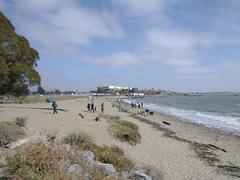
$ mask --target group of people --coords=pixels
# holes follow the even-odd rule
[[[58,106],[55,100],[51,99],[47,99],[46,102],[48,103],[52,103],[53,113],[53,114],[57,114],[58,112],[57,110]],[[96,105],[94,105],[93,101],[92,103],[88,103],[87,106],[87,111],[89,112],[93,112],[93,113],[97,111],[97,109]],[[103,114],[104,110],[104,102],[102,102],[101,105],[101,111]]]
[[[92,103],[88,103],[87,106],[87,111],[89,112],[93,112],[93,113],[97,111],[97,107],[95,106],[93,102]],[[104,104],[102,101],[101,106],[101,111],[103,114],[104,110]]]
[[[138,107],[139,108],[143,106],[143,102],[137,103],[139,104],[135,103],[132,102],[131,105],[132,108],[137,108]]]
[[[90,103],[87,104],[87,108],[88,112],[95,112],[97,110],[96,107],[92,101],[91,105]]]

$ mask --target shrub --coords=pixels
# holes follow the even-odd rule
[[[71,145],[75,145],[80,147],[81,148],[82,148],[91,142],[91,138],[86,134],[81,132],[74,132],[68,135],[64,138],[64,142]]]
[[[20,127],[25,127],[26,126],[27,118],[23,117],[17,117],[15,121],[16,125],[18,125]]]
[[[125,171],[130,170],[132,169],[134,165],[133,162],[126,157],[125,157],[124,153],[121,149],[116,146],[111,147],[105,146],[101,147],[94,144],[89,144],[83,149],[89,150],[93,152],[97,161],[99,161],[103,163],[106,163],[113,164],[115,168],[119,171]]]
[[[136,145],[134,144],[140,143],[141,137],[141,136],[138,131],[138,126],[136,124],[123,120],[119,120],[115,121],[110,121],[111,125],[110,127],[110,131],[113,133],[113,137],[122,141],[124,141],[130,143],[132,145]]]
[[[12,142],[17,141],[17,140],[25,135],[24,130],[13,122],[9,122],[3,121],[1,122],[0,123],[0,146],[5,146]]]
[[[122,126],[125,126],[135,130],[138,130],[138,126],[135,124],[131,122],[123,120],[116,122],[117,123]]]
[[[100,117],[111,120],[118,120],[121,118],[117,115],[110,115],[104,114],[100,114]]]
[[[45,144],[41,142],[36,142],[25,146],[23,149],[18,150],[18,152],[7,160],[8,164],[8,169],[11,174],[15,176],[16,179],[68,179],[67,173],[63,166],[58,163],[61,160],[63,160],[67,158],[67,153],[66,149],[62,148],[55,149],[49,145]]]

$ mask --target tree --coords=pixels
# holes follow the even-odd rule
[[[55,89],[54,93],[55,91],[55,94],[60,95],[62,93],[59,89]]]
[[[38,52],[34,49],[30,47],[28,40],[24,37],[16,34],[14,26],[11,23],[4,15],[0,10],[0,94],[10,94],[18,96],[28,94],[29,92],[28,87],[36,85],[40,85],[41,79],[39,74],[36,70],[37,63],[36,63],[39,58]]]
[[[37,92],[39,94],[45,94],[45,90],[40,86],[39,85]]]

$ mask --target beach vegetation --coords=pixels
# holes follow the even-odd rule
[[[99,116],[105,119],[112,120],[119,120],[120,118],[120,116],[116,115],[102,114],[99,115]]]
[[[23,129],[14,122],[3,121],[1,122],[0,123],[0,146],[4,147],[5,146],[11,143],[11,142],[15,142],[16,141],[25,135],[25,133]]]
[[[15,124],[19,126],[20,127],[25,127],[27,123],[27,118],[25,117],[17,117],[15,121]]]
[[[31,95],[24,97],[25,96],[17,97],[5,97],[0,100],[1,103],[6,104],[20,104],[24,103],[28,104],[33,103],[42,103],[46,102],[46,99],[51,97],[52,98],[54,98],[54,100],[59,101],[74,99],[78,99],[82,97],[78,96],[69,96],[71,95],[58,96],[50,97],[52,96],[38,96]]]
[[[109,121],[110,123],[110,128],[109,130],[112,135],[113,133],[113,137],[124,142],[127,142],[132,145],[135,145],[141,141],[141,136],[138,130],[138,126],[135,124],[131,122],[123,120],[116,120],[114,121]]]
[[[81,148],[82,148],[88,144],[91,143],[91,137],[88,135],[82,132],[74,132],[69,134],[65,137],[64,138],[64,142],[68,144],[77,146]]]
[[[113,164],[115,168],[119,171],[126,171],[130,170],[134,167],[134,163],[129,159],[125,156],[124,152],[119,147],[115,146],[109,147],[111,146],[105,146],[101,147],[96,145],[92,143],[91,143],[84,147],[85,151],[86,150],[92,151],[94,154],[97,161],[104,163]]]
[[[64,168],[60,163],[57,163],[61,160],[65,160],[66,159],[68,154],[67,153],[66,149],[62,147],[57,149],[49,145],[42,142],[34,142],[27,145],[23,148],[18,150],[14,155],[8,157],[7,159],[7,163],[8,171],[17,179],[68,179],[67,171]]]

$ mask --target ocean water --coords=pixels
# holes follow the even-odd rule
[[[128,102],[133,101],[139,103],[140,101],[144,103],[144,107],[159,112],[169,115],[175,116],[185,121],[196,123],[203,125],[207,127],[219,129],[224,131],[234,133],[232,134],[240,135],[240,95],[234,94],[221,94],[218,93],[214,94],[204,94],[184,96],[155,97],[149,97],[138,99],[129,99]]]

